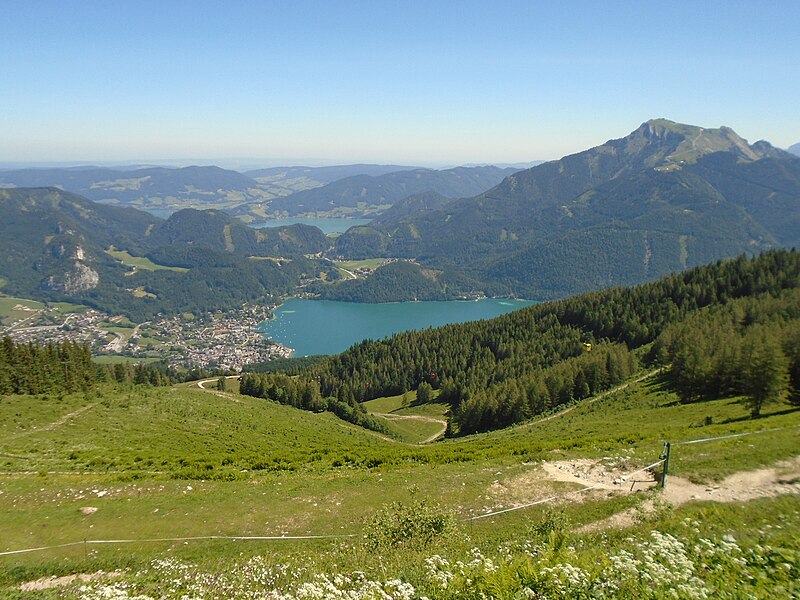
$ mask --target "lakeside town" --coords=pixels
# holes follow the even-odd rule
[[[245,305],[238,309],[197,315],[186,313],[137,324],[121,316],[114,316],[86,307],[66,307],[58,304],[51,305],[21,300],[10,306],[2,328],[2,336],[7,336],[18,343],[36,342],[42,344],[68,341],[89,345],[95,356],[122,356],[143,361],[162,360],[172,367],[189,369],[198,368],[216,368],[239,371],[247,364],[288,357],[293,350],[266,338],[256,330],[258,325],[272,316],[273,306],[257,306]]]

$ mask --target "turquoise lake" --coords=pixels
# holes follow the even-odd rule
[[[293,356],[298,357],[321,354],[337,354],[363,339],[382,339],[398,332],[490,318],[533,304],[529,301],[502,299],[486,299],[475,301],[415,302],[383,304],[366,304],[300,299],[290,299],[274,311],[274,318],[261,324],[258,329],[266,337],[293,349]]]

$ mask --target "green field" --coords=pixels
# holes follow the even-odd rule
[[[160,270],[169,270],[179,272],[185,272],[189,270],[182,267],[167,266],[154,263],[149,259],[145,257],[137,257],[133,256],[126,251],[111,249],[106,250],[107,254],[118,260],[124,265],[138,269],[151,271]]]
[[[31,317],[35,312],[44,308],[44,304],[33,300],[2,296],[0,299],[0,321],[4,324],[9,324]]]
[[[10,325],[29,318],[36,316],[38,311],[49,308],[57,311],[63,314],[85,312],[88,307],[81,305],[65,302],[53,302],[46,305],[41,302],[29,299],[4,296],[0,296],[0,322],[4,325]]]
[[[700,564],[700,536],[720,545],[728,534],[742,547],[742,564],[724,562],[722,575],[711,570],[702,576],[712,591],[726,584],[726,577],[754,577],[744,596],[790,597],[798,569],[800,503],[796,494],[725,503],[695,501],[673,507],[659,501],[658,491],[629,493],[627,485],[575,495],[584,486],[547,477],[542,463],[589,461],[634,471],[657,460],[664,440],[673,442],[670,471],[676,488],[685,479],[719,487],[727,475],[771,466],[800,455],[800,411],[781,404],[768,405],[764,418],[753,420],[736,397],[686,405],[656,376],[563,413],[506,430],[421,445],[430,421],[404,419],[403,443],[342,422],[329,413],[316,414],[229,392],[216,392],[213,379],[204,392],[194,383],[168,388],[129,387],[56,397],[0,397],[0,552],[80,542],[76,545],[0,557],[0,594],[4,597],[94,597],[74,586],[49,592],[17,592],[19,583],[42,576],[132,568],[123,578],[134,592],[155,597],[179,597],[191,588],[174,588],[176,581],[195,581],[194,597],[213,597],[209,581],[224,578],[228,597],[245,596],[239,585],[256,585],[251,556],[293,599],[301,582],[314,583],[316,574],[364,572],[367,580],[385,582],[395,577],[413,584],[418,595],[433,598],[489,597],[512,598],[521,585],[547,585],[543,569],[571,563],[591,575],[613,567],[608,557],[616,551],[638,552],[656,530],[684,541],[688,560]],[[413,542],[375,551],[364,536],[369,518],[392,500],[414,509],[409,518],[418,520],[430,508],[452,516],[454,530],[431,545]],[[435,404],[415,408],[413,393],[406,408],[401,396],[370,401],[369,411],[398,416],[441,417],[446,407]],[[424,560],[435,554],[450,562],[449,588],[439,588]],[[581,527],[615,515],[635,515],[626,527],[582,531]],[[290,536],[354,534],[355,538],[307,540],[241,540],[242,536]],[[642,583],[631,583],[622,596],[655,597],[681,583],[669,580],[649,596]],[[475,520],[479,516],[553,497],[550,502]],[[756,548],[768,547],[772,562],[757,565]],[[240,539],[143,541],[215,535]],[[134,540],[125,544],[82,544],[83,540]],[[576,589],[548,597],[580,597]],[[683,443],[704,438],[724,438],[696,444]],[[292,572],[278,577],[279,564]]]
[[[380,258],[374,258],[370,259],[357,260],[343,261],[339,261],[333,262],[336,266],[350,271],[364,268],[372,270],[376,269],[381,266],[386,262],[386,259]]]
[[[97,356],[93,356],[92,361],[98,364],[114,364],[123,363],[145,364],[158,362],[162,359],[158,358],[149,358],[135,357],[120,355],[99,355]]]
[[[446,417],[449,407],[442,404],[431,403],[415,405],[416,397],[416,391],[411,391],[404,395],[380,398],[365,402],[364,405],[370,413],[379,418],[386,424],[393,436],[404,442],[413,443],[424,443],[441,436],[444,432]]]

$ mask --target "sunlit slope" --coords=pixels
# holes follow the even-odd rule
[[[330,465],[346,449],[366,453],[388,444],[368,431],[349,425],[328,413],[314,414],[254,398],[229,394],[222,395],[183,387],[170,388],[136,388],[129,391],[102,390],[95,396],[73,395],[59,399],[24,396],[4,397],[0,403],[0,459],[3,471],[114,471],[140,475],[166,473],[182,477],[231,479],[242,477],[249,471],[275,471],[300,469],[320,463]]]

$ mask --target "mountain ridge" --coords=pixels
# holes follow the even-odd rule
[[[601,287],[630,284],[731,255],[754,252],[781,245],[790,246],[800,243],[800,160],[762,141],[751,145],[729,128],[709,129],[657,119],[645,122],[625,137],[510,175],[495,187],[477,196],[454,201],[417,214],[376,220],[367,227],[351,230],[336,240],[336,250],[346,257],[358,258],[376,247],[386,256],[417,259],[425,267],[466,273],[488,294],[508,294],[533,298],[555,297]],[[575,280],[573,285],[558,281],[562,277]]]

